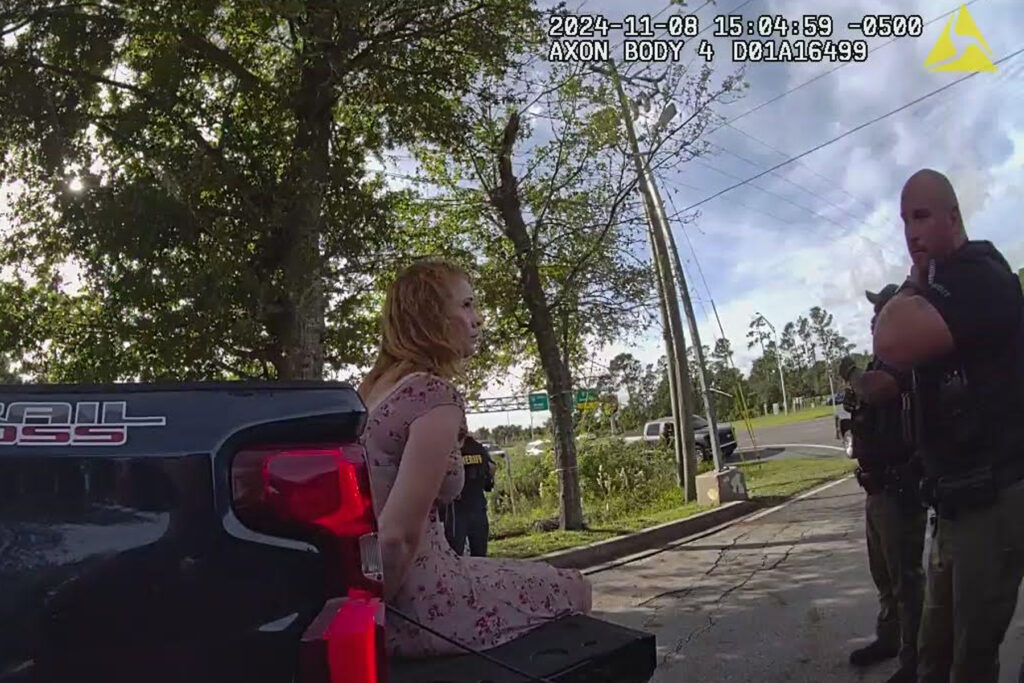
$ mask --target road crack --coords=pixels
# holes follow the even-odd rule
[[[805,538],[808,532],[807,530],[802,531],[799,536],[788,545],[783,553],[773,561],[769,561],[770,555],[765,550],[772,541],[779,537],[784,536],[786,532],[795,523],[787,523],[760,546],[762,553],[760,564],[747,573],[741,580],[727,587],[717,596],[712,604],[707,608],[706,623],[692,630],[685,636],[677,640],[673,648],[662,657],[662,665],[666,665],[671,658],[679,655],[683,648],[693,641],[711,630],[717,623],[716,619],[722,608],[724,601],[734,593],[743,589],[759,574],[772,571],[782,566],[789,558],[792,553]],[[709,569],[704,576],[709,575],[713,569]],[[729,547],[736,546],[737,539]]]
[[[718,554],[715,559],[709,567],[699,578],[692,581],[686,587],[663,592],[655,595],[642,601],[637,604],[638,607],[643,607],[658,600],[669,597],[684,597],[695,589],[697,581],[712,574],[718,569],[728,552],[734,549],[737,544],[748,536],[755,530],[751,529],[740,534],[733,538],[729,544],[719,549]]]

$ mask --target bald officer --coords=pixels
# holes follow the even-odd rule
[[[1024,304],[1020,282],[998,250],[990,242],[968,240],[956,194],[947,177],[928,168],[912,175],[901,193],[901,214],[913,267],[899,293],[880,312],[874,333],[874,353],[886,364],[911,370],[918,453],[924,464],[923,500],[936,511],[926,575],[925,602],[919,636],[919,682],[996,683],[999,677],[999,648],[1015,609],[1018,590],[1024,571],[1024,373],[1022,369],[1022,311]]]

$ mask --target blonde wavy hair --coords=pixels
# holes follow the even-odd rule
[[[435,258],[427,258],[416,261],[402,270],[388,289],[382,313],[380,349],[374,365],[359,387],[359,393],[365,401],[384,376],[396,381],[413,372],[426,371],[449,379],[457,373],[463,360],[463,350],[453,342],[452,323],[448,311],[453,284],[461,278],[470,281],[470,276],[464,269],[450,262]]]

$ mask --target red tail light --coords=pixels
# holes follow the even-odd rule
[[[368,470],[363,449],[357,445],[342,445],[253,448],[237,453],[232,464],[233,503],[236,514],[243,523],[257,531],[307,540],[317,545],[324,557],[327,579],[326,592],[332,598],[302,638],[302,683],[381,683],[385,680],[383,578],[377,536],[377,524],[372,501]]]
[[[384,683],[387,673],[384,643],[384,603],[378,599],[342,598],[329,601],[303,635],[300,665],[300,680],[304,683]]]

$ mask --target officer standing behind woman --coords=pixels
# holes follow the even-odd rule
[[[463,555],[468,538],[471,556],[486,557],[489,532],[485,492],[493,490],[495,465],[486,448],[471,436],[466,436],[462,447],[462,451],[465,474],[465,481],[461,494],[445,510],[445,530],[448,541],[458,555]]]
[[[924,590],[922,560],[926,515],[918,494],[920,475],[919,463],[914,459],[903,398],[910,388],[909,376],[874,359],[865,372],[857,368],[852,358],[846,357],[840,362],[839,373],[849,385],[846,407],[852,415],[853,455],[859,462],[855,477],[866,493],[865,507],[866,537],[870,572],[879,594],[880,609],[876,624],[876,640],[850,654],[850,662],[857,666],[867,666],[899,655],[899,668],[888,683],[912,683],[917,680],[917,640]],[[877,293],[867,292],[868,299],[874,306],[873,331],[878,314],[899,288],[889,285]]]
[[[906,283],[880,313],[874,334],[874,352],[884,363],[913,370],[917,447],[926,470],[921,496],[937,512],[927,568],[925,603],[919,637],[919,680],[923,682],[996,683],[999,677],[999,648],[1015,609],[1019,585],[1024,574],[1024,426],[1022,331],[1024,300],[1018,278],[990,242],[968,240],[954,190],[946,177],[930,169],[916,172],[904,186],[901,197],[901,214],[913,267]]]

